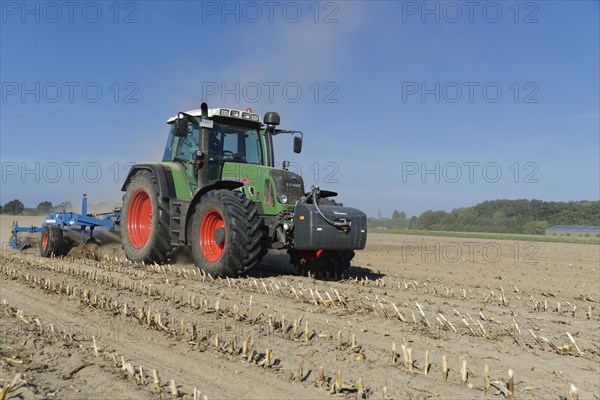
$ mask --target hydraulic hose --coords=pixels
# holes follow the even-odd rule
[[[344,231],[348,231],[350,228],[350,223],[346,221],[340,222],[333,221],[327,218],[322,212],[319,207],[318,202],[317,194],[319,193],[319,187],[313,186],[311,189],[311,195],[313,199],[313,202],[317,211],[326,222],[335,227]]]

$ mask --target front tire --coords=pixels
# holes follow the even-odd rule
[[[242,194],[226,190],[214,190],[205,194],[196,207],[193,217],[190,232],[190,239],[193,257],[197,266],[204,271],[214,277],[219,276],[228,276],[233,277],[245,273],[259,263],[265,253],[262,245],[263,237],[260,219],[255,205]]]
[[[125,254],[129,260],[136,262],[153,263],[153,262],[162,263],[166,261],[171,251],[169,228],[169,206],[167,201],[161,197],[158,188],[158,184],[154,175],[148,171],[140,171],[132,177],[124,195],[121,219],[121,238]]]

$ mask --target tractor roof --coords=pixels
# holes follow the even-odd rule
[[[254,113],[250,110],[250,112],[241,110],[226,108],[209,108],[208,111],[208,118],[216,116],[231,118],[234,119],[239,119],[261,123],[262,123],[262,119],[258,114]],[[201,116],[201,109],[194,109],[184,112],[187,114],[197,117]],[[167,124],[173,123],[178,116],[173,116],[167,120]]]

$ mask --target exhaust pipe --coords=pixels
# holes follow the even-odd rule
[[[198,173],[198,188],[204,188],[208,183],[208,164],[210,155],[209,154],[209,128],[204,127],[200,127],[199,132],[199,136],[200,150],[202,154],[202,164],[200,169]],[[203,119],[208,117],[208,105],[204,101],[201,105],[201,115]]]

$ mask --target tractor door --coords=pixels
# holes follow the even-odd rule
[[[174,140],[172,148],[173,161],[182,164],[186,172],[192,193],[196,193],[198,180],[197,169],[195,165],[195,156],[196,152],[199,148],[198,140],[199,136],[198,126],[190,124],[188,127],[188,135],[185,137],[174,137]]]

